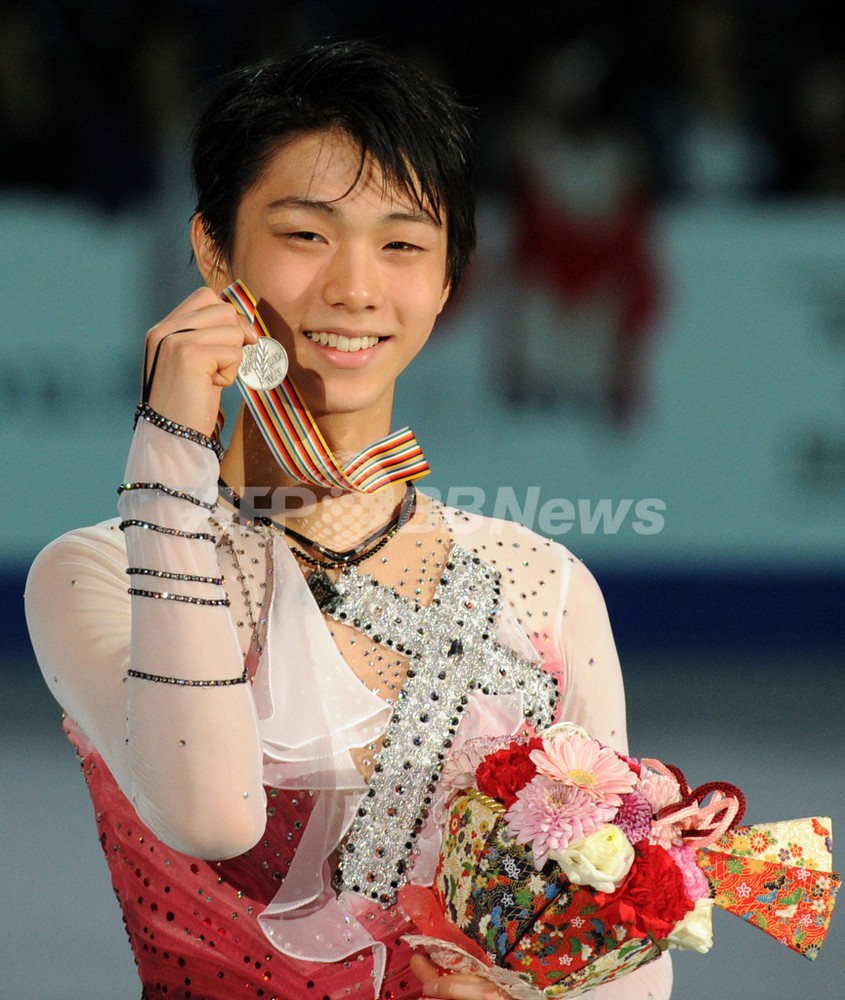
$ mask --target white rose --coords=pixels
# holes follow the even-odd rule
[[[607,824],[586,838],[560,851],[549,851],[549,858],[557,862],[569,880],[577,885],[587,885],[601,892],[612,893],[628,873],[635,857],[634,849],[620,828],[612,824]]]
[[[712,916],[713,900],[709,898],[704,898],[696,901],[694,910],[689,911],[682,920],[668,936],[669,946],[679,948],[694,950],[701,953],[709,951],[713,944],[712,929]]]

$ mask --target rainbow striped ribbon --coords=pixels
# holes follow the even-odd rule
[[[299,481],[318,486],[365,493],[373,493],[395,482],[415,480],[431,471],[413,432],[406,427],[368,446],[342,468],[326,443],[315,421],[289,376],[279,386],[269,390],[252,389],[238,377],[238,387],[268,446],[285,472]],[[251,294],[241,281],[237,280],[222,293],[263,336],[270,336]]]

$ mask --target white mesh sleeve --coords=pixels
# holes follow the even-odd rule
[[[627,738],[624,689],[620,664],[604,600],[598,585],[590,572],[579,560],[570,562],[570,576],[560,623],[561,651],[566,680],[561,718],[579,724],[593,737],[621,752],[627,752]]]
[[[26,595],[28,624],[41,669],[56,697],[93,741],[141,817],[164,842],[190,855],[213,858],[232,856],[254,845],[266,823],[258,729],[250,684],[193,688],[126,677],[127,667],[149,674],[207,680],[237,677],[243,673],[243,656],[228,607],[127,595],[127,587],[178,593],[195,598],[218,600],[226,594],[223,586],[178,579],[126,575],[127,566],[212,578],[221,576],[214,542],[128,525],[122,535],[113,523],[64,535],[41,553],[30,571]],[[138,425],[126,471],[126,482],[157,482],[208,501],[216,495],[217,461],[213,452],[141,421]],[[122,493],[120,515],[188,534],[210,534],[207,509],[155,490],[135,489]]]

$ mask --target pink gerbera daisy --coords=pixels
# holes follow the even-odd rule
[[[637,776],[614,751],[595,740],[586,739],[575,733],[556,735],[553,739],[543,739],[543,750],[536,750],[529,754],[539,773],[578,789],[600,801],[618,808],[622,802],[622,796],[632,791],[637,781]]]
[[[575,786],[566,784],[538,775],[518,792],[517,800],[506,813],[505,818],[509,830],[519,844],[531,844],[536,870],[541,871],[545,865],[550,851],[561,851],[585,838],[606,824],[616,812],[616,806],[601,802],[593,795]]]

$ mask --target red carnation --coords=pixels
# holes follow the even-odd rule
[[[682,871],[663,848],[644,842],[637,846],[635,860],[627,877],[613,895],[598,893],[596,898],[600,908],[597,915],[607,924],[630,924],[635,932],[642,937],[653,935],[656,940],[664,940],[687,912],[694,909],[694,904],[686,894]]]
[[[484,794],[501,802],[507,810],[516,800],[517,794],[537,773],[536,767],[529,757],[530,752],[535,749],[542,749],[543,740],[535,737],[523,743],[515,742],[485,758],[476,770],[476,783],[478,790]]]

